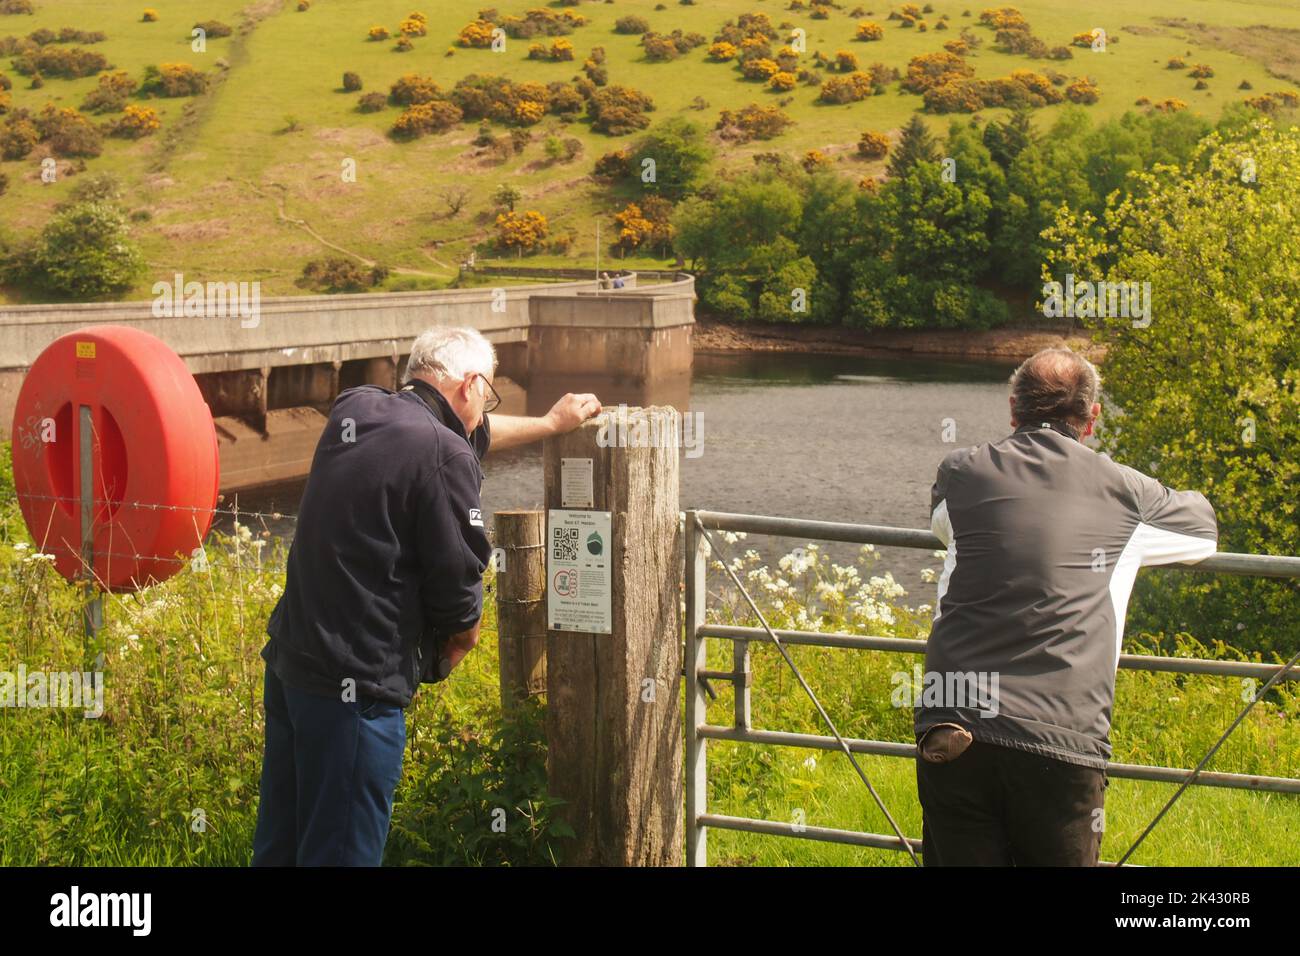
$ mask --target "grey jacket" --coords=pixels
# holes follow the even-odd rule
[[[1116,674],[1128,599],[1139,567],[1201,560],[1217,551],[1217,528],[1213,508],[1200,492],[1170,490],[1154,479],[1081,445],[1060,423],[1025,425],[999,441],[953,451],[942,460],[932,491],[932,530],[948,546],[927,647],[925,685],[913,711],[918,741],[935,724],[952,721],[968,728],[976,740],[1025,750],[1084,766],[1104,768],[1112,752],[1109,737]]]

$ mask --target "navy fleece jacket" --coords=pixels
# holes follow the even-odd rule
[[[431,658],[436,634],[449,635],[472,628],[482,611],[482,574],[492,551],[485,532],[479,496],[483,473],[479,462],[491,439],[487,420],[469,437],[440,393],[421,384],[419,390],[394,392],[372,384],[344,390],[336,399],[314,454],[288,558],[286,588],[266,625],[270,640],[261,655],[285,684],[322,695],[342,695],[351,678],[357,692],[406,707],[419,684],[423,662]],[[441,422],[426,403],[440,402]]]

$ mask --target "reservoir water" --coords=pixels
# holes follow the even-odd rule
[[[697,354],[689,391],[689,409],[702,423],[697,457],[681,456],[681,507],[928,529],[931,486],[939,460],[955,447],[992,440],[1010,432],[1006,380],[1013,366],[942,359],[760,353]],[[541,445],[488,454],[481,500],[489,515],[497,509],[542,507]],[[933,603],[933,585],[922,583],[920,569],[941,564],[927,551],[882,548],[873,574],[890,570],[909,592],[908,603]],[[301,482],[239,496],[240,508],[294,513],[302,490]],[[772,561],[802,541],[752,538],[733,546],[733,555],[750,546]],[[837,560],[852,562],[857,552],[853,545],[829,548]],[[649,398],[651,403],[683,405],[680,393]],[[557,396],[529,396],[528,405],[544,407]],[[588,390],[581,380],[566,384],[574,392]]]

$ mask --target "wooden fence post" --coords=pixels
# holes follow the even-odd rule
[[[494,541],[504,560],[504,572],[499,565],[496,578],[500,692],[503,712],[525,697],[546,691],[546,613],[545,512],[537,510],[496,511]]]
[[[580,865],[679,865],[683,863],[681,677],[681,537],[679,525],[679,413],[669,407],[608,412],[568,434],[547,440],[543,451],[547,509],[563,509],[562,459],[578,459],[574,474],[585,474],[586,458],[591,460],[591,510],[611,512],[610,634],[547,631],[547,718],[549,790],[567,802],[558,811],[578,835],[565,851],[565,862]],[[645,436],[660,435],[658,446],[645,444]]]

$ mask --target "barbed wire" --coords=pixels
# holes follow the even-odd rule
[[[154,502],[128,501],[124,499],[102,498],[91,498],[88,503],[95,506],[106,505],[116,510],[126,507],[135,510],[200,513],[238,517],[298,521],[298,515],[286,512],[265,512],[234,507],[230,508],[172,505]],[[16,498],[34,501],[48,501],[72,503],[80,506],[85,500],[77,496],[42,495],[31,493],[17,493]]]

